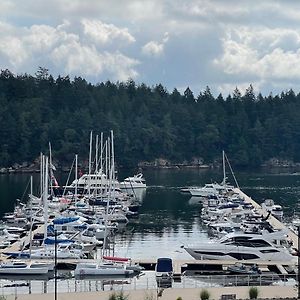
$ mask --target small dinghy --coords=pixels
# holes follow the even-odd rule
[[[246,275],[257,275],[262,273],[256,264],[250,265],[246,265],[241,263],[237,263],[235,264],[230,266],[229,265],[227,269],[231,274]]]

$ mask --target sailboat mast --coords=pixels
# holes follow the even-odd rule
[[[225,152],[223,149],[222,153],[222,157],[223,167],[223,185],[225,185],[226,181],[226,177],[225,162]]]
[[[107,202],[105,218],[105,222],[104,239],[103,246],[102,257],[104,256],[107,245],[107,226],[109,211],[109,204],[111,195],[112,185],[112,167],[110,164],[111,160],[110,159],[110,148],[109,146],[110,140],[108,137],[108,141],[106,143],[107,147],[106,148],[106,153],[107,155],[106,160],[108,159],[109,164],[108,165],[108,171],[107,178],[109,179],[109,183],[107,187],[107,182],[106,185],[106,190],[108,188],[108,192],[106,192],[107,198]]]
[[[50,173],[50,183],[51,195],[54,195],[53,189],[53,185],[52,181],[54,176],[53,173],[52,155],[51,143],[49,141],[49,157]]]
[[[78,174],[77,176],[78,172],[78,156],[76,153],[75,158],[75,184],[76,182],[75,187],[75,201],[77,204],[77,195],[78,179]]]
[[[92,139],[93,135],[92,134],[92,130],[90,133],[90,144],[89,159],[89,169],[88,173],[89,177],[87,178],[89,178],[88,185],[88,193],[90,199],[91,194],[91,190],[90,192],[91,186],[91,165],[92,149]]]
[[[113,201],[115,198],[115,172],[114,155],[114,137],[112,129],[111,131],[111,158],[112,162],[111,160],[112,176],[112,189]]]
[[[48,157],[44,157],[45,163],[45,165],[44,170],[45,168],[44,177],[44,189],[43,193],[44,207],[44,222],[45,226],[44,231],[44,239],[48,238],[47,237],[47,232],[48,214],[48,166],[49,162],[48,161]]]
[[[30,176],[30,225],[29,242],[29,258],[31,258],[32,239],[32,230],[33,222],[32,207],[32,203],[33,187],[33,178],[34,177]]]
[[[100,153],[100,169],[102,175],[103,171],[102,173],[103,167],[103,165],[102,167],[103,163],[103,132],[101,132],[100,139],[100,150],[101,148]]]
[[[43,164],[43,155],[41,151],[40,156],[40,198],[42,203],[43,200],[42,199],[44,185],[43,187],[43,173],[44,169]]]
[[[236,185],[238,189],[240,189],[239,185],[235,176],[233,170],[229,161],[225,153],[225,159],[226,159],[230,169],[232,175]]]
[[[96,139],[95,150],[95,172],[97,175],[98,171],[98,151],[99,143],[98,139],[99,141],[99,137],[100,136],[96,135]]]

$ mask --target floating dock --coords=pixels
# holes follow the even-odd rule
[[[277,230],[286,230],[289,239],[292,240],[293,244],[293,248],[294,248],[298,251],[299,251],[298,246],[298,236],[291,230],[287,227],[279,220],[272,215],[268,216],[268,220],[272,227]],[[234,191],[239,194],[241,198],[243,198],[246,202],[250,203],[257,209],[258,213],[262,214],[265,218],[268,214],[269,213],[265,210],[257,203],[254,200],[239,189],[235,187]]]
[[[203,260],[188,259],[184,260],[173,260],[174,277],[180,277],[185,270],[196,270],[206,272],[206,271],[211,272],[211,274],[218,272],[226,271],[228,266],[235,264],[238,261],[228,260]],[[294,258],[296,259],[289,262],[255,261],[243,261],[244,264],[257,264],[259,268],[262,272],[274,271],[279,274],[285,275],[290,274],[290,270],[297,270],[297,257]],[[288,233],[288,238],[293,241],[293,247],[298,250],[298,236],[272,215],[270,215],[268,220],[274,229],[280,230],[285,229]],[[0,250],[1,260],[4,261],[10,258],[2,254],[4,252],[16,252],[21,250],[22,246],[29,243],[29,236],[26,235],[8,247]],[[98,259],[58,259],[58,266],[65,266],[71,269],[74,269],[78,263],[86,262],[95,263]],[[265,210],[250,197],[237,188],[233,190],[241,196],[245,201],[252,204],[256,208],[258,212],[264,216],[268,214]],[[155,270],[156,263],[156,259],[137,259],[132,261],[133,264],[137,263],[144,267],[147,270]],[[35,234],[44,232],[44,225],[41,225],[33,231],[32,236]],[[40,261],[46,262],[50,260],[41,260]]]

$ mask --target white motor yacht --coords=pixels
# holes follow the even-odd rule
[[[204,243],[197,247],[186,247],[185,249],[190,255],[196,259],[229,260],[251,260],[258,261],[256,260],[267,261],[290,261],[294,258],[290,253],[288,247],[290,246],[286,238],[285,232],[281,231],[278,231],[273,233],[252,234],[234,233],[230,233],[218,241],[208,243]]]
[[[37,275],[46,274],[50,271],[53,271],[54,267],[54,264],[50,264],[31,262],[27,262],[21,261],[23,262],[15,261],[10,261],[8,262],[4,262],[0,264],[0,274],[13,275]]]
[[[76,189],[74,188],[76,187],[80,190],[86,191],[90,190],[91,191],[96,190],[107,189],[110,185],[110,184],[114,186],[117,187],[119,183],[115,180],[111,183],[110,183],[108,177],[107,179],[107,175],[100,171],[98,173],[94,174],[84,174],[79,178],[76,180],[74,180],[68,188]]]
[[[142,188],[146,188],[146,182],[144,178],[142,173],[139,173],[133,176],[134,177],[129,177],[125,178],[123,182],[119,182],[121,183],[119,185],[121,189],[131,189]]]

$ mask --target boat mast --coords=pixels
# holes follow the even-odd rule
[[[42,201],[43,192],[44,185],[43,180],[43,173],[44,169],[43,162],[43,154],[41,151],[40,156],[40,198],[42,203],[43,199]]]
[[[53,187],[53,183],[52,181],[54,177],[53,170],[52,157],[52,153],[51,144],[49,141],[49,158],[50,174],[50,183],[51,195],[54,195]]]
[[[226,177],[225,162],[225,152],[223,149],[222,154],[223,169],[223,180],[222,184],[225,185],[226,183]]]
[[[77,175],[78,173],[78,154],[76,154],[75,157],[75,203],[77,203],[77,199],[78,199],[77,195],[78,179]]]
[[[93,135],[92,134],[92,130],[90,133],[90,144],[89,159],[89,171],[88,173],[89,177],[88,175],[89,180],[88,191],[89,199],[91,196],[91,164],[92,148],[92,139]]]
[[[101,132],[100,139],[100,150],[101,148],[100,155],[100,170],[101,172],[100,171],[101,175],[103,173],[102,169],[103,171],[103,165],[102,167],[103,161],[103,132]]]
[[[99,137],[97,133],[96,137],[95,152],[95,172],[97,176],[98,170],[98,151]]]
[[[114,155],[114,139],[113,130],[111,130],[111,160],[112,176],[112,195],[114,201],[115,199],[115,172]]]
[[[238,189],[240,189],[239,185],[235,176],[233,170],[229,161],[225,153],[224,152],[225,157],[230,169],[232,175],[236,185]]]
[[[31,258],[32,239],[32,230],[33,224],[32,207],[32,203],[33,187],[33,178],[31,175],[30,180],[30,226],[29,243],[29,258]]]
[[[108,169],[109,174],[108,175],[109,182],[108,186],[106,181],[106,191],[108,187],[108,190],[106,194],[107,198],[107,202],[105,218],[105,222],[104,239],[103,244],[102,259],[105,254],[105,252],[107,245],[107,227],[109,211],[109,204],[111,195],[112,185],[112,167],[110,164],[111,160],[110,159],[110,150],[111,148],[109,146],[110,141],[108,137],[108,141],[106,142],[107,148],[106,146],[106,151],[107,157],[106,155],[106,160],[108,159],[109,162]]]
[[[43,194],[44,214],[44,241],[47,237],[47,232],[48,214],[48,162],[48,157],[43,156],[43,161],[44,169],[43,174],[44,180],[43,178],[44,183]]]

